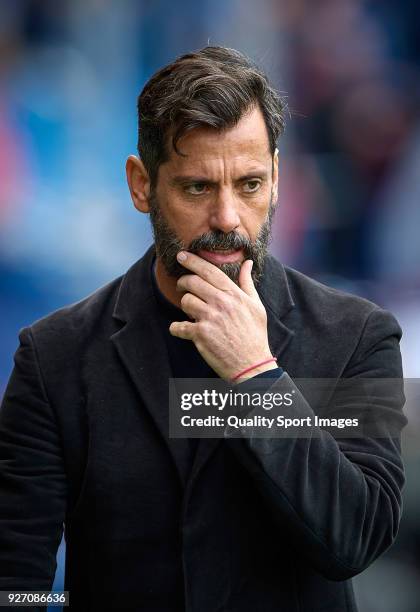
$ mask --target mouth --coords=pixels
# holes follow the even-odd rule
[[[198,250],[197,255],[214,264],[218,264],[233,263],[242,262],[244,258],[243,253],[243,249],[221,249],[217,250],[210,251],[204,250]]]

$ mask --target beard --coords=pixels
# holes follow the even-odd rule
[[[255,242],[234,231],[226,233],[220,230],[209,231],[192,240],[189,244],[185,244],[172,229],[163,214],[154,190],[149,196],[150,215],[155,244],[156,252],[168,275],[177,279],[186,274],[191,272],[185,268],[177,261],[176,257],[179,251],[183,250],[197,254],[201,250],[211,251],[222,250],[232,250],[243,249],[244,261],[249,258],[254,262],[251,274],[255,285],[261,279],[271,237],[272,223],[275,210],[275,205],[271,197],[267,218],[260,229]],[[233,281],[238,284],[241,267],[243,262],[231,262],[233,263],[214,264],[220,269]]]

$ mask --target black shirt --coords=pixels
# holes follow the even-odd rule
[[[184,321],[188,320],[188,316],[179,308],[172,304],[163,294],[158,287],[155,274],[155,262],[153,262],[152,276],[154,293],[155,293],[157,304],[157,314],[164,337],[168,353],[170,367],[174,378],[220,378],[202,357],[191,340],[182,339],[171,335],[169,331],[170,324],[175,321]]]

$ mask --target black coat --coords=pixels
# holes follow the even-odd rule
[[[0,412],[0,590],[50,590],[56,566],[55,557],[64,524],[67,550],[65,588],[70,591],[71,610],[127,610],[209,612],[344,612],[356,610],[350,578],[363,570],[394,541],[399,523],[404,476],[398,436],[377,439],[335,439],[326,432],[318,439],[275,439],[271,440],[201,439],[192,469],[187,441],[168,437],[168,379],[171,375],[164,341],[156,319],[156,306],[150,278],[153,247],[127,273],[80,302],[60,310],[22,330],[14,368]],[[329,288],[268,258],[259,292],[267,310],[270,346],[290,378],[402,377],[399,341],[402,332],[392,315],[368,301]],[[383,400],[398,429],[405,424],[400,396],[394,401]]]

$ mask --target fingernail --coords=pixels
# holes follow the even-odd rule
[[[182,262],[186,260],[187,258],[187,254],[185,252],[181,251],[177,254],[177,260],[180,262]]]

